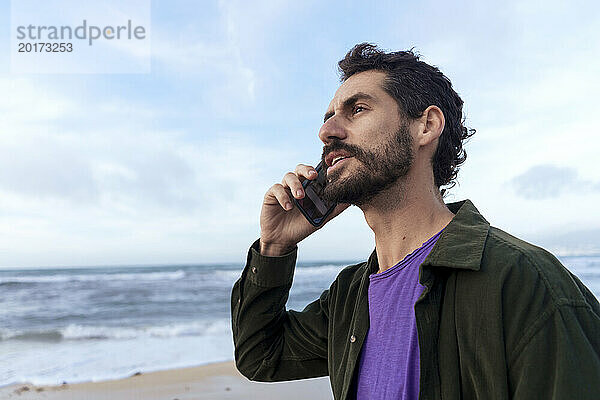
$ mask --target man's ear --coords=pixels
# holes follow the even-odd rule
[[[445,123],[445,119],[443,113],[440,108],[434,105],[431,105],[424,110],[422,115],[420,118],[423,128],[422,132],[419,135],[418,140],[419,146],[425,146],[435,141],[441,134],[444,129]]]

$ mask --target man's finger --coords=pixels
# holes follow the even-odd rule
[[[299,179],[296,173],[289,172],[284,175],[284,177],[282,181],[282,185],[289,188],[292,194],[295,198],[300,199],[304,197],[304,190],[302,184]]]
[[[317,178],[318,174],[315,168],[309,165],[302,164],[298,164],[296,167],[295,171],[296,175],[301,176],[307,179],[311,180]]]
[[[287,211],[293,209],[292,200],[289,196],[288,192],[284,186],[280,184],[274,184],[265,195],[264,201],[268,204],[272,204],[271,198],[275,198],[279,205]]]

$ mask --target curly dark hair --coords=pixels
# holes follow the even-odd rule
[[[396,100],[400,109],[401,115],[414,119],[421,117],[425,109],[432,104],[439,107],[445,116],[445,127],[439,138],[437,148],[432,160],[434,179],[435,185],[439,188],[443,186],[453,187],[460,166],[466,159],[466,153],[463,147],[463,142],[474,134],[476,130],[465,127],[465,119],[462,114],[463,101],[454,90],[450,81],[438,68],[419,60],[420,55],[414,53],[412,48],[407,51],[401,51],[386,53],[378,49],[376,45],[365,43],[361,43],[354,46],[338,64],[342,82],[357,73],[369,70],[378,70],[386,73],[383,89]]]

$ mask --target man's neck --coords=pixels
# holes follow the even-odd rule
[[[420,187],[414,185],[408,180],[397,184],[381,193],[371,202],[362,208],[367,222],[375,234],[376,250],[380,273],[395,265],[433,236],[444,228],[452,219],[454,215],[445,205],[436,187],[424,185]]]

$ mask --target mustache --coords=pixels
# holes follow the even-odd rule
[[[325,156],[333,151],[341,150],[346,152],[350,155],[360,160],[364,154],[364,150],[357,146],[352,144],[345,143],[338,139],[334,139],[331,143],[324,146],[321,158],[321,160],[325,166]]]

